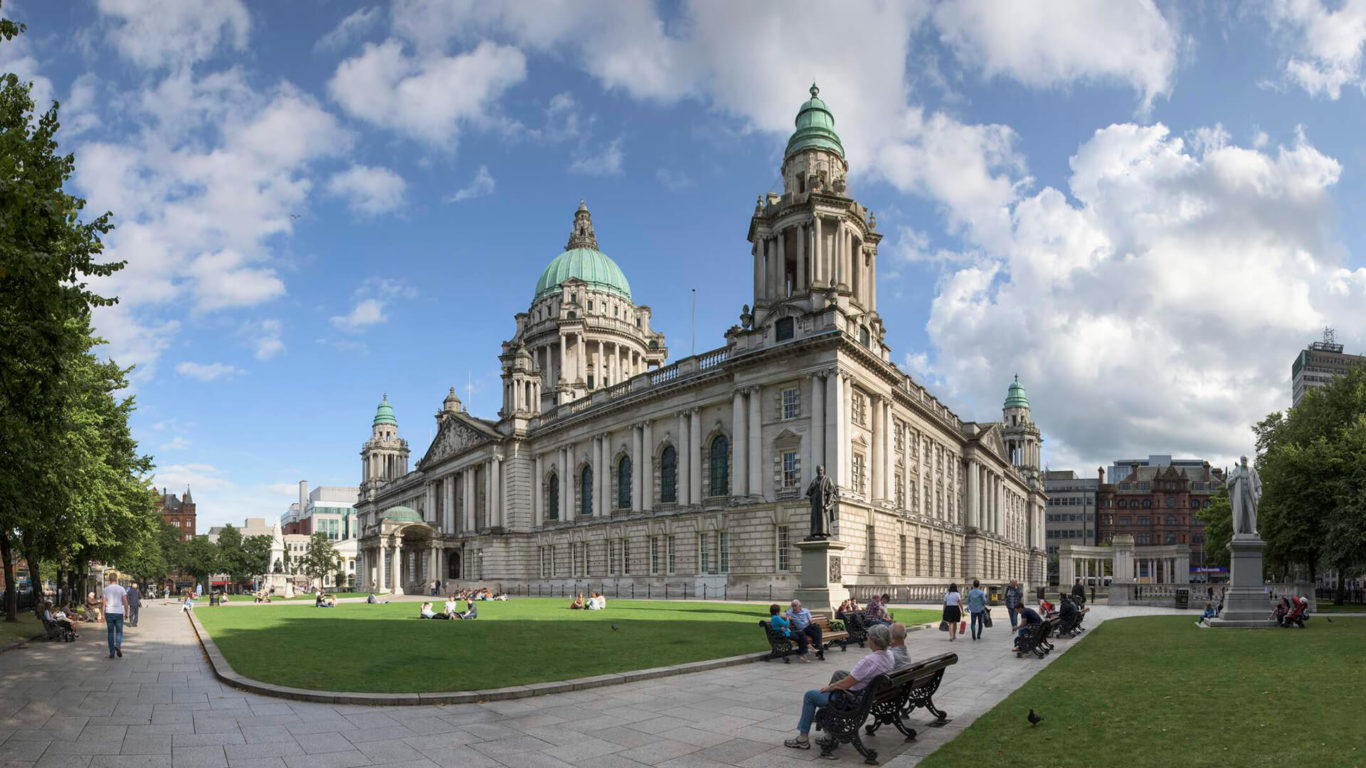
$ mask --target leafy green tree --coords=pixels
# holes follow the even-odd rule
[[[271,567],[270,559],[271,543],[271,537],[267,535],[257,535],[243,538],[242,549],[244,557],[244,573],[250,576],[264,575],[268,573]]]
[[[1209,506],[1198,509],[1196,517],[1204,522],[1204,551],[1206,565],[1229,567],[1230,555],[1227,546],[1232,536],[1232,511],[1226,487],[1220,488],[1212,495]]]
[[[219,555],[218,546],[203,536],[198,536],[188,539],[183,545],[177,568],[181,572],[189,575],[198,583],[202,583],[217,570],[219,562]]]
[[[0,399],[0,531],[0,557],[5,571],[9,621],[17,620],[14,573],[15,532],[19,532],[19,546],[30,563],[34,584],[42,583],[44,559],[78,568],[85,549],[117,548],[114,540],[102,538],[86,513],[91,505],[110,502],[129,512],[139,505],[117,488],[128,478],[112,478],[120,469],[117,461],[91,462],[101,447],[64,444],[72,435],[89,436],[110,412],[73,406],[71,401],[84,391],[77,383],[97,380],[69,369],[90,364],[89,310],[115,302],[88,289],[88,278],[109,275],[123,267],[123,263],[100,263],[101,237],[112,229],[109,213],[82,223],[83,200],[66,193],[63,187],[74,171],[74,156],[57,154],[58,105],[37,116],[29,84],[12,73],[0,74],[0,297]],[[0,46],[24,32],[23,25],[0,18]],[[68,514],[67,506],[75,501],[87,507]],[[86,500],[77,495],[93,488],[97,494]],[[104,451],[114,448],[109,442],[121,436],[107,436]],[[79,476],[67,476],[74,465]],[[73,446],[75,456],[63,456]]]
[[[335,571],[339,564],[339,556],[333,544],[325,533],[317,532],[310,537],[306,548],[296,564],[297,570],[308,576],[321,588],[323,580],[327,576]]]
[[[238,582],[252,575],[248,567],[246,554],[243,548],[243,538],[239,530],[230,524],[224,526],[218,536],[217,544],[218,548],[218,571],[228,575],[231,581]]]

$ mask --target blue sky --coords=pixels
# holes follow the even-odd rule
[[[1352,351],[1366,350],[1362,148],[1364,3],[1250,2],[1231,8],[1143,2],[777,4],[420,0],[396,3],[149,0],[19,1],[2,10],[30,27],[22,41],[0,46],[0,66],[34,81],[39,99],[62,101],[63,149],[77,153],[76,192],[116,218],[108,249],[130,267],[100,287],[123,300],[95,318],[112,358],[135,365],[136,435],[158,463],[157,485],[194,488],[205,525],[280,514],[297,484],[354,484],[375,404],[386,391],[415,453],[425,449],[442,396],[453,385],[479,416],[497,412],[497,353],[545,265],[562,249],[578,199],[588,200],[602,248],[620,264],[678,360],[690,352],[689,289],[697,288],[697,350],[713,349],[751,297],[746,229],[756,195],[777,188],[782,146],[811,80],[818,81],[847,149],[853,194],[875,211],[881,232],[879,302],[897,363],[972,420],[994,420],[1012,373],[1026,383],[1051,467],[1083,470],[1122,456],[1172,452],[1226,462],[1251,448],[1250,423],[1288,404],[1290,360],[1328,325]]]

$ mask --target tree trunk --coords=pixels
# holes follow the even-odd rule
[[[4,598],[5,602],[5,622],[17,622],[18,613],[17,604],[18,595],[11,543],[8,531],[0,529],[0,556],[3,560],[3,570],[5,582]]]
[[[1339,568],[1337,572],[1336,586],[1333,604],[1341,607],[1344,603],[1345,587],[1345,569]]]
[[[34,597],[33,612],[41,621],[42,615],[42,582],[39,561],[33,548],[28,546],[26,542],[21,542],[29,570],[30,582]]]

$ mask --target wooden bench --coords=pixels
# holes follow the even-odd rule
[[[44,617],[40,617],[45,634],[45,639],[49,641],[54,641],[58,640],[68,642],[73,642],[75,638],[75,634],[74,630],[69,629],[55,621],[49,621]]]
[[[780,658],[786,663],[790,663],[789,656],[796,654],[800,648],[796,637],[789,637],[778,630],[773,629],[768,620],[759,620],[759,624],[764,630],[770,645],[770,654],[765,661]],[[843,631],[833,630],[830,626],[828,618],[823,615],[813,615],[813,623],[822,629],[822,644],[814,649],[821,654],[836,644],[840,645],[841,649],[847,651],[849,634]],[[815,642],[810,644],[815,648]]]
[[[916,738],[916,730],[905,723],[915,709],[924,708],[931,712],[941,725],[948,721],[947,713],[934,706],[932,698],[940,685],[945,669],[959,660],[955,653],[947,653],[900,668],[875,678],[860,692],[834,691],[827,705],[818,710],[815,721],[816,727],[827,735],[818,741],[822,757],[832,759],[834,751],[842,744],[851,743],[868,764],[877,765],[877,751],[864,745],[859,730],[871,736],[884,724],[893,725],[910,741]],[[870,716],[874,721],[863,726]]]
[[[1052,644],[1048,642],[1047,638],[1057,624],[1057,618],[1043,619],[1039,624],[1034,625],[1030,633],[1022,638],[1017,636],[1015,650],[1018,659],[1027,653],[1032,653],[1042,660],[1053,648]]]

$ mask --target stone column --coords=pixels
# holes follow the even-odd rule
[[[700,412],[701,408],[692,408],[690,415],[690,438],[691,468],[690,479],[691,487],[690,494],[692,504],[701,504],[703,500],[701,476],[702,478],[701,444],[703,437]]]
[[[826,404],[824,412],[825,424],[825,461],[826,473],[837,486],[844,484],[847,479],[843,470],[843,456],[845,439],[843,377],[837,369],[828,373],[825,383]]]
[[[814,478],[817,466],[825,464],[825,396],[824,389],[825,381],[823,375],[817,373],[809,376],[811,388],[810,405],[810,418],[811,430],[808,442],[808,461],[803,473],[804,477]],[[804,482],[801,489],[805,490]]]
[[[754,242],[752,250],[754,265],[754,284],[753,293],[756,305],[764,299],[763,272],[763,266],[765,262],[764,244],[765,240],[761,237]]]
[[[533,510],[533,526],[539,527],[543,526],[545,514],[545,500],[543,496],[543,486],[544,460],[542,454],[536,454],[534,463],[533,494],[532,504]]]
[[[882,491],[884,500],[895,501],[894,474],[893,470],[894,462],[894,448],[892,437],[896,422],[893,415],[892,399],[884,397],[882,401],[883,410],[881,443],[882,449]]]
[[[732,394],[732,434],[731,438],[732,496],[749,496],[748,462],[748,444],[746,434],[747,425],[746,404],[746,397],[742,389],[738,388]]]
[[[651,421],[647,420],[642,424],[642,493],[641,498],[643,511],[652,510],[654,505],[653,480],[653,454],[654,446]]]
[[[868,466],[869,476],[869,499],[874,503],[885,500],[883,435],[885,429],[882,397],[875,395],[870,395],[869,400],[871,423],[871,459]]]
[[[761,499],[765,498],[763,469],[764,463],[764,451],[762,431],[762,413],[764,406],[763,390],[760,385],[747,388],[747,423],[745,434],[748,444],[746,451],[747,466],[748,496]]]
[[[391,582],[391,594],[400,595],[404,594],[402,583],[402,568],[403,564],[401,539],[395,536],[392,543]]]
[[[977,528],[980,524],[978,506],[980,502],[980,486],[979,469],[977,463],[974,459],[969,459],[965,462],[967,475],[967,497],[966,501],[967,511],[967,518],[966,525],[970,528]]]
[[[786,230],[777,233],[777,263],[778,293],[779,298],[785,298],[788,296],[786,272]]]
[[[677,475],[675,484],[677,504],[681,506],[687,506],[692,502],[689,496],[690,458],[688,433],[690,423],[689,414],[685,411],[677,414],[677,430],[678,434],[677,449]]]
[[[573,464],[573,446],[561,447],[560,452],[559,478],[560,486],[559,490],[560,520],[569,521],[574,519],[573,503],[575,483],[575,474]]]
[[[610,433],[605,433],[600,437],[599,446],[601,458],[602,473],[597,482],[601,504],[599,514],[609,517],[614,507],[613,466],[611,448],[611,438]]]
[[[604,509],[602,503],[602,479],[606,471],[602,459],[602,437],[598,436],[590,439],[590,459],[593,469],[593,481],[589,491],[592,495],[592,509],[595,516],[604,516]]]
[[[869,265],[867,271],[866,287],[868,307],[871,312],[876,312],[876,285],[874,280],[876,261],[876,252],[870,250],[869,257]]]
[[[429,545],[428,565],[428,577],[427,581],[436,582],[442,581],[442,574],[440,568],[440,540],[432,539]],[[429,585],[424,584],[424,589],[421,591],[425,594]]]
[[[813,222],[812,253],[813,283],[819,284],[828,281],[827,269],[824,262],[825,254],[822,229],[822,220],[820,216],[816,215]]]
[[[502,459],[495,455],[492,465],[492,494],[490,502],[490,526],[494,525],[505,526],[504,513],[502,471]]]
[[[807,268],[806,264],[807,254],[807,246],[806,225],[798,225],[795,229],[796,267],[796,281],[793,292],[807,290]]]
[[[633,512],[639,512],[643,510],[642,498],[642,477],[646,461],[643,450],[643,443],[642,428],[638,423],[631,426],[632,448],[631,508]]]

